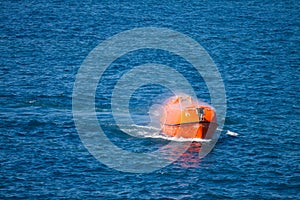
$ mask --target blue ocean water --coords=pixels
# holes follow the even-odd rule
[[[85,2],[69,1],[64,3],[57,1],[9,1],[1,2],[0,45],[0,92],[1,98],[0,119],[0,195],[0,199],[33,198],[75,198],[80,199],[91,198],[114,199],[201,199],[300,199],[300,147],[299,120],[300,108],[299,104],[300,54],[300,10],[298,1],[170,1],[166,2],[154,1],[141,2],[137,1],[123,1]],[[221,136],[213,151],[200,160],[192,148],[171,165],[150,173],[126,173],[107,167],[92,156],[83,144],[75,127],[72,112],[72,93],[76,75],[83,61],[98,44],[117,33],[139,27],[163,27],[183,33],[200,43],[209,53],[218,67],[225,85],[227,100],[227,111],[225,123]],[[109,112],[112,88],[118,78],[132,67],[145,63],[154,62],[176,67],[189,75],[182,67],[188,65],[185,61],[166,52],[145,49],[125,55],[114,62],[105,77],[112,77],[112,81],[99,83],[96,94],[95,105],[98,112]],[[151,138],[137,139],[123,133],[114,125],[112,117],[108,114],[106,118],[100,116],[99,120],[112,141],[130,151],[151,151],[166,144],[166,140]],[[132,113],[143,116],[160,93],[169,93],[167,89],[154,85],[139,88],[135,93],[130,106]],[[192,82],[198,96],[209,102],[209,94],[205,85],[201,79],[192,73],[186,78]],[[239,134],[237,138],[226,134],[228,130]],[[141,118],[132,118],[139,123]],[[199,148],[195,142],[194,149]]]

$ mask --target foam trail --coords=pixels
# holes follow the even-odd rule
[[[194,142],[192,141],[199,142],[208,142],[212,140],[208,139],[192,138],[173,137],[168,136],[162,133],[161,129],[156,127],[150,126],[130,125],[132,126],[123,127],[123,130],[127,133],[136,137],[147,138],[161,139],[166,140],[180,142]]]

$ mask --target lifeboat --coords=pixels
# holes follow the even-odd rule
[[[164,134],[172,137],[193,138],[207,139],[211,139],[218,125],[217,122],[215,109],[211,106],[203,102],[193,99],[189,96],[173,96],[167,100],[164,106],[164,112],[160,120],[161,127]]]

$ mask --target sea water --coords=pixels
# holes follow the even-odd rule
[[[300,11],[298,1],[160,1],[105,1],[101,2],[83,1],[69,1],[64,3],[57,1],[1,1],[0,54],[0,94],[1,98],[0,113],[0,181],[0,199],[33,198],[68,198],[87,199],[91,198],[116,199],[225,199],[299,199],[300,186],[299,125],[300,34]],[[200,146],[197,142],[191,144],[191,148],[174,162],[160,169],[147,173],[129,173],[116,170],[102,163],[91,154],[83,143],[74,122],[72,110],[72,93],[76,76],[83,61],[97,45],[116,34],[129,30],[144,27],[154,27],[170,29],[181,33],[195,40],[205,48],[217,66],[225,86],[227,107],[225,123],[219,139],[214,148],[207,156],[200,158],[198,154]],[[160,103],[172,93],[167,88],[157,85],[145,85],[133,92],[129,107],[135,126],[123,127],[127,134],[117,126],[111,113],[111,99],[114,86],[119,78],[135,66],[147,63],[157,63],[170,66],[184,74],[195,90],[197,97],[210,103],[210,94],[205,83],[187,61],[171,53],[157,49],[142,49],[124,55],[117,59],[103,75],[103,80],[107,77],[110,81],[99,81],[95,97],[95,109],[99,123],[110,141],[127,151],[139,153],[152,152],[168,144],[171,141],[150,127],[149,109],[152,105]],[[148,129],[155,131],[150,137]]]

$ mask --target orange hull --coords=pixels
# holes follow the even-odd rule
[[[191,97],[187,96],[176,96],[170,98],[166,103],[164,107],[164,113],[160,120],[162,130],[166,135],[174,137],[210,139],[213,135],[217,127],[216,114],[214,108],[202,102],[194,101]]]

